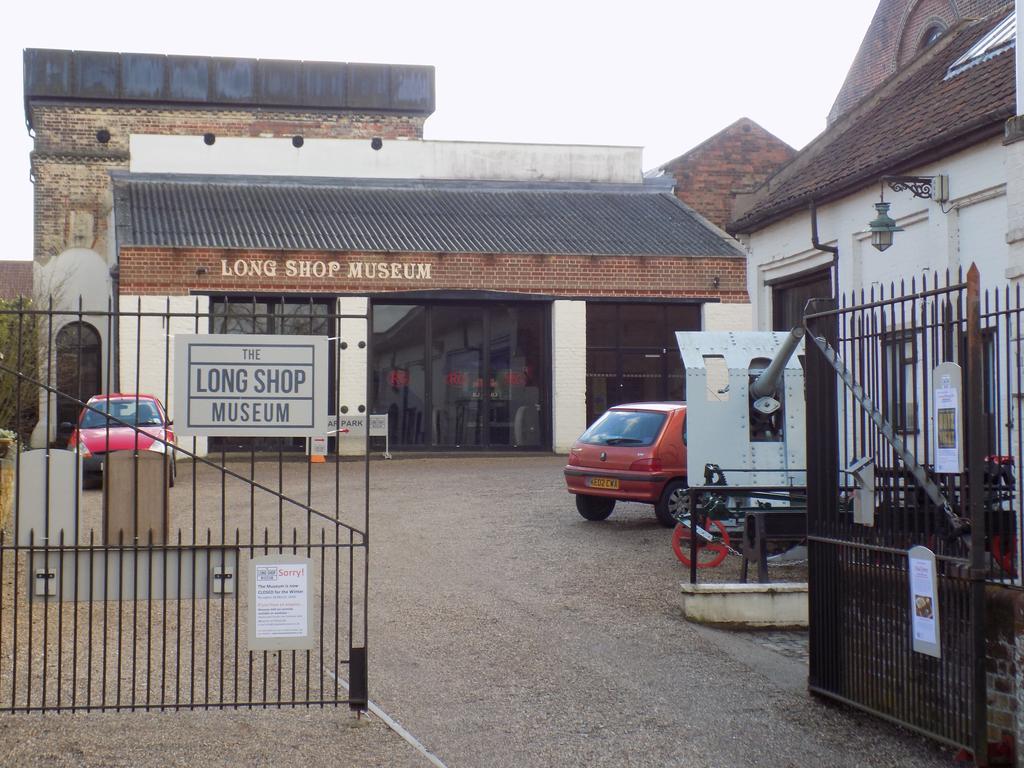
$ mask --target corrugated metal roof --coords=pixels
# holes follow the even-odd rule
[[[119,244],[125,245],[201,248],[351,251],[373,252],[503,253],[599,255],[743,256],[733,241],[677,200],[664,185],[528,184],[485,182],[326,180],[242,177],[114,174],[114,185]]]

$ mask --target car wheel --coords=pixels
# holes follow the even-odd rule
[[[576,494],[576,506],[578,511],[581,516],[590,521],[602,521],[608,518],[614,509],[615,503],[615,499],[603,497],[592,496]]]
[[[690,516],[690,500],[687,483],[683,480],[676,480],[669,483],[664,490],[661,498],[655,505],[655,513],[658,520],[661,525],[668,528],[674,527],[679,520]]]

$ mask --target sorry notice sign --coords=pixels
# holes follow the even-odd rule
[[[186,436],[324,436],[327,432],[327,402],[328,342],[327,337],[270,335],[219,334],[215,335],[176,335],[175,340],[175,382],[174,401],[177,433]]]
[[[314,581],[312,559],[293,555],[278,554],[253,557],[249,563],[248,646],[250,650],[266,650],[313,649],[314,603],[311,598]]]

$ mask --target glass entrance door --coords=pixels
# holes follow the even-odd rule
[[[539,448],[542,444],[541,414],[542,406],[541,386],[543,367],[541,356],[543,332],[543,317],[540,312],[525,312],[508,305],[496,305],[488,308],[487,319],[488,335],[488,399],[486,403],[489,445],[496,447],[525,448]]]
[[[432,446],[440,448],[540,448],[547,444],[546,411],[547,330],[546,305],[537,303],[497,303],[475,304],[449,302],[419,305],[375,304],[373,310],[374,413],[388,412],[391,443],[396,447]]]
[[[373,309],[373,391],[370,398],[374,404],[374,412],[388,414],[389,444],[394,445],[423,445],[430,428],[430,412],[427,406],[427,381],[425,356],[426,308],[415,305],[383,305]]]
[[[483,432],[484,398],[489,397],[490,388],[485,381],[483,315],[480,311],[465,311],[462,307],[441,306],[433,308],[430,325],[433,404],[435,430],[433,442],[437,446],[470,447],[480,446],[485,438]]]

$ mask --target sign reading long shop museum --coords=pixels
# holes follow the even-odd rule
[[[328,338],[324,337],[274,335],[219,334],[215,335],[175,335],[175,382],[174,401],[177,433],[186,436],[321,436],[327,433]]]
[[[306,260],[289,259],[282,262],[272,259],[241,258],[237,259],[221,259],[221,276],[240,278],[278,277],[313,278],[343,278],[353,280],[404,280],[427,281],[432,279],[432,263],[420,262],[354,261],[344,262],[320,259]]]

